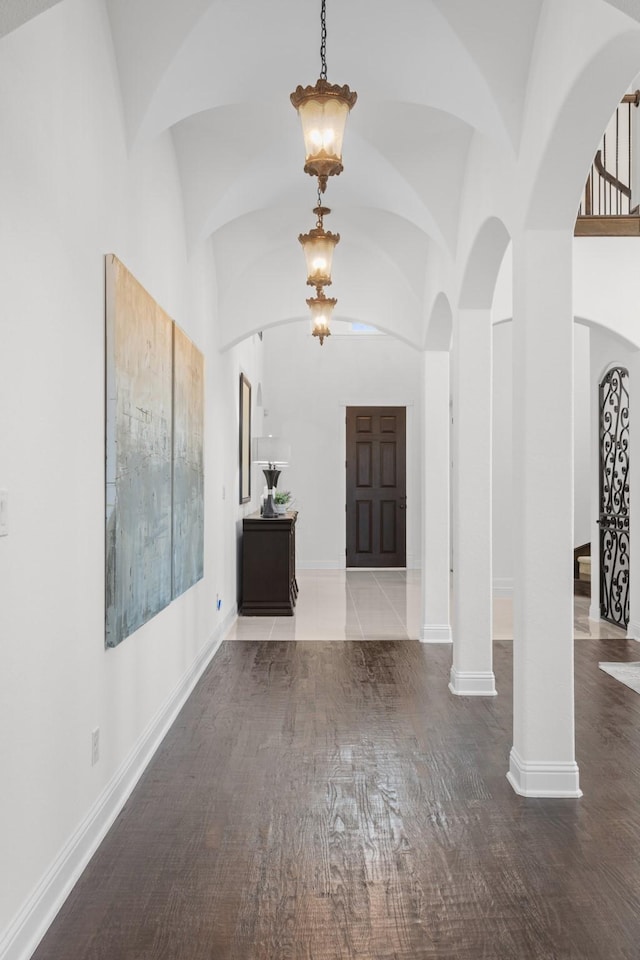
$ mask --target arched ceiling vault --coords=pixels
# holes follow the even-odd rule
[[[460,287],[472,239],[485,219],[502,215],[498,208],[486,209],[500,196],[515,209],[515,193],[531,196],[541,161],[521,162],[531,143],[529,112],[533,77],[544,75],[549,12],[561,7],[570,31],[561,39],[563,55],[586,68],[595,51],[574,49],[569,25],[580,22],[582,0],[396,0],[392,7],[366,0],[327,0],[327,60],[329,81],[348,84],[360,95],[346,129],[344,174],[330,182],[325,199],[333,211],[329,227],[344,237],[334,259],[335,294],[348,314],[371,323],[371,313],[410,342],[424,344],[432,301],[440,289],[453,304],[452,283]],[[315,182],[303,173],[302,137],[288,94],[299,84],[313,83],[319,74],[319,0],[103,0],[109,16],[130,144],[171,133],[183,190],[187,239],[191,247],[211,239],[219,282],[220,323],[229,332],[240,310],[258,310],[262,293],[258,284],[246,284],[265,264],[286,316],[295,316],[307,293],[297,235],[313,226]],[[640,17],[640,0],[584,0],[606,18]],[[551,96],[535,109],[562,118],[562,101]],[[376,285],[361,283],[368,263],[377,265]]]
[[[45,11],[60,2],[60,0],[3,0],[0,4],[0,37],[4,36]]]

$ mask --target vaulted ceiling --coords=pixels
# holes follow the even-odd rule
[[[423,337],[427,264],[435,246],[447,257],[455,256],[469,149],[476,133],[495,142],[499,150],[514,153],[520,136],[521,108],[542,0],[486,0],[480,5],[463,0],[399,0],[391,6],[366,0],[327,0],[327,57],[329,81],[349,84],[360,96],[347,125],[344,174],[329,183],[325,200],[333,211],[326,226],[342,235],[335,257],[333,293],[338,299],[337,317],[370,321],[419,345]],[[273,306],[281,315],[266,316],[265,322],[306,316],[303,257],[296,236],[314,226],[315,182],[303,173],[303,150],[299,123],[288,96],[298,83],[314,83],[320,72],[320,0],[179,0],[108,0],[130,142],[172,130],[184,192],[187,241],[191,245],[212,236],[218,272],[220,313],[226,327],[242,329],[241,319],[251,307],[251,287],[260,287],[266,314]],[[512,34],[508,47],[500,40],[503,33]]]
[[[16,29],[28,21],[61,1],[62,0],[0,0],[0,37]]]
[[[538,170],[557,159],[537,145],[551,141],[564,98],[607,42],[620,69],[599,109],[605,118],[631,77],[634,56],[640,73],[640,35],[618,56],[615,43],[640,20],[640,0],[396,0],[391,4],[366,0],[327,0],[327,78],[359,92],[347,126],[343,174],[330,180],[324,200],[333,211],[326,225],[342,238],[335,257],[333,293],[338,299],[337,317],[370,322],[422,347],[431,310],[450,278],[463,273],[475,207],[479,222],[521,193],[524,205]],[[183,190],[187,247],[210,240],[217,272],[219,317],[225,344],[243,336],[251,327],[307,317],[304,263],[297,236],[314,225],[315,181],[304,174],[302,137],[289,94],[299,84],[314,84],[320,69],[320,0],[106,0],[131,150],[143,139],[172,136]],[[572,174],[577,191],[594,135],[589,128]],[[45,8],[51,0],[0,0],[0,29],[3,8]]]

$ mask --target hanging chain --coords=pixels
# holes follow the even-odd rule
[[[320,186],[319,184],[317,194],[317,206],[314,211],[317,215],[316,228],[323,230],[323,216],[325,211],[322,202],[322,195]]]
[[[321,0],[321,45],[320,49],[321,61],[321,69],[320,78],[326,80],[327,78],[326,49],[326,40],[327,36],[326,25],[326,0]]]

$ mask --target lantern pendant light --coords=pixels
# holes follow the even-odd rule
[[[320,77],[314,86],[298,86],[290,98],[301,119],[305,148],[305,172],[318,178],[321,191],[325,191],[328,177],[342,173],[342,147],[346,120],[357,99],[357,93],[351,91],[347,85],[342,86],[331,84],[327,81],[326,48],[326,0],[321,0],[321,70]]]
[[[299,242],[302,244],[307,266],[307,284],[319,288],[330,285],[332,281],[331,276],[333,251],[340,240],[340,235],[325,231],[323,225],[323,218],[330,213],[330,209],[321,205],[320,198],[320,191],[318,191],[318,205],[313,211],[317,217],[316,227],[305,234],[299,235]]]
[[[325,338],[331,335],[329,327],[333,310],[337,302],[336,298],[326,298],[322,289],[317,289],[317,297],[305,300],[310,310],[312,322],[312,335],[319,338],[321,347]]]

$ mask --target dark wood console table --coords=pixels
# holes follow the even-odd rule
[[[242,557],[242,595],[240,614],[247,616],[293,616],[298,589],[295,573],[295,531],[297,512],[293,511],[274,519],[266,519],[255,513],[243,519]]]

